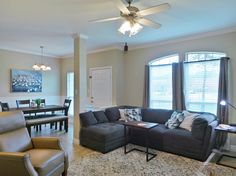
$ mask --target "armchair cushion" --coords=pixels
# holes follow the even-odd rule
[[[49,175],[56,169],[59,170],[56,172],[61,173],[64,171],[64,155],[65,155],[63,151],[50,149],[33,149],[26,152],[29,156],[33,166],[40,176],[44,176]]]
[[[18,129],[23,128],[24,128],[26,124],[25,119],[22,112],[20,111],[9,111],[7,112],[1,112],[0,119],[1,128],[0,129],[0,134],[3,133],[4,133]]]
[[[31,139],[26,128],[22,128],[14,131],[8,132],[1,134],[0,135],[0,151],[3,152],[23,152],[27,150],[32,149],[33,145],[32,147]]]

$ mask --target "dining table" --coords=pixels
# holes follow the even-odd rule
[[[65,116],[68,116],[68,106],[54,105],[44,105],[46,106],[36,107],[28,107],[12,108],[8,109],[11,111],[15,111],[20,110],[25,114],[33,114],[45,112],[50,112],[54,113],[56,111],[63,111]]]

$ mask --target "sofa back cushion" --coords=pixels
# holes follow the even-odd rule
[[[98,122],[95,117],[93,113],[94,112],[88,111],[90,112],[81,113],[79,114],[80,118],[81,124],[83,127],[86,127],[97,124]]]
[[[1,112],[0,115],[0,152],[22,152],[29,149],[33,148],[32,144],[31,139],[27,130],[25,126],[26,124],[23,114],[21,111],[13,111],[11,112]]]
[[[110,122],[113,122],[119,120],[121,118],[119,109],[127,109],[140,108],[136,106],[122,105],[124,106],[118,106],[105,109],[105,114]]]
[[[110,122],[113,122],[118,120],[119,118],[120,120],[120,116],[119,107],[113,107],[105,109],[105,114]],[[120,109],[122,109],[121,107]]]
[[[101,123],[108,122],[108,120],[106,116],[104,111],[97,111],[93,112],[93,113],[98,123]]]
[[[166,123],[171,116],[174,111],[173,110],[157,109],[142,109],[142,120],[145,121],[150,122],[163,124]]]

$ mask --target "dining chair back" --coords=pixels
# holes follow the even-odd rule
[[[1,107],[3,112],[5,111],[9,111],[9,107],[8,103],[4,103],[0,102]]]
[[[72,100],[68,99],[65,99],[64,102],[64,106],[68,107],[69,110],[70,105]]]
[[[30,100],[16,100],[16,104],[17,108],[24,107],[22,106],[27,107],[25,106],[30,107]]]

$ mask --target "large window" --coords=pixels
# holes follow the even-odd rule
[[[150,73],[149,71],[150,81],[149,85],[150,89],[150,107],[153,108],[168,109],[172,109],[172,66],[171,64],[179,61],[179,56],[177,55],[172,55],[170,56],[162,57],[150,62]]]
[[[225,57],[225,53],[201,52],[186,53],[186,61],[184,65],[184,73],[185,101],[186,109],[194,111],[199,111],[210,112],[216,114],[217,106],[218,89],[219,75],[219,68],[220,60],[217,60],[221,57]]]

